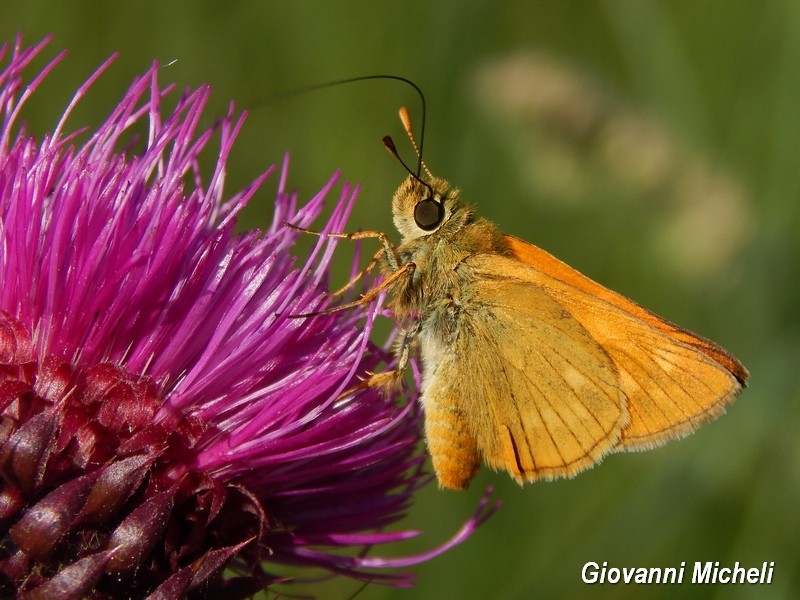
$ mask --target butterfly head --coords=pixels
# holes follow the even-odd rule
[[[402,160],[391,137],[386,135],[383,139],[384,145],[393,157],[402,165],[409,175],[394,194],[392,206],[394,224],[402,235],[404,243],[434,234],[446,236],[448,231],[460,229],[472,211],[462,209],[458,199],[460,190],[451,187],[447,181],[433,176],[422,157],[422,143],[418,144],[412,130],[410,117],[406,108],[402,107],[399,113],[407,135],[418,156],[418,166],[414,171]],[[424,131],[424,107],[423,109],[423,133]],[[425,179],[421,173],[424,169]]]
[[[425,181],[413,175],[409,175],[394,194],[392,205],[393,219],[396,227],[403,237],[403,241],[406,242],[442,231],[447,231],[456,220],[454,216],[460,213],[459,191],[443,179],[435,178]]]

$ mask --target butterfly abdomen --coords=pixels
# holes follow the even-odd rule
[[[425,407],[426,437],[435,472],[442,487],[452,489],[464,489],[477,472],[481,461],[475,438],[468,432],[468,423],[464,415],[458,411],[459,402],[445,399],[428,402]]]

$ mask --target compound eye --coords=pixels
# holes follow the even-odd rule
[[[441,223],[444,217],[444,209],[442,203],[436,201],[430,198],[427,198],[417,203],[414,210],[414,218],[417,226],[424,231],[431,231],[437,228]]]

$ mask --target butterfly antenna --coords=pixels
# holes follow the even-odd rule
[[[411,176],[429,190],[431,196],[433,196],[433,190],[429,184],[419,177],[418,173],[415,173],[402,159],[399,155],[393,140],[390,136],[386,135],[382,140],[384,145],[392,156],[398,161]],[[425,166],[425,171],[431,176],[429,172]]]
[[[416,176],[419,180],[420,171],[420,167],[423,169],[430,179],[434,179],[422,156],[421,144],[418,145],[414,135],[409,112],[407,108],[404,106],[399,109],[399,115],[407,135],[418,157],[418,166]]]
[[[405,108],[406,118],[401,115],[404,125],[418,156],[418,164],[415,171],[408,171],[419,180],[423,168],[430,177],[430,173],[422,160],[424,143],[426,119],[426,100],[420,87],[408,78],[389,74],[375,74],[348,78],[331,81],[304,87],[274,96],[270,99],[277,100],[289,98],[309,92],[354,82],[379,79],[400,81],[413,88],[417,93],[421,102],[421,115],[419,143],[417,144],[412,133],[408,112]],[[393,154],[399,159],[395,150]]]

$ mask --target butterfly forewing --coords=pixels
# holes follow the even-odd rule
[[[516,260],[497,257],[489,259],[494,269],[503,272],[512,281],[526,281],[532,290],[531,295],[538,295],[543,290],[560,304],[564,310],[574,317],[611,358],[619,377],[619,388],[626,400],[630,421],[623,430],[618,449],[635,450],[649,448],[689,433],[702,423],[719,415],[738,393],[747,377],[747,370],[722,348],[703,338],[669,323],[632,302],[592,281],[539,249],[518,240],[517,245],[524,244],[524,252],[517,252]]]

